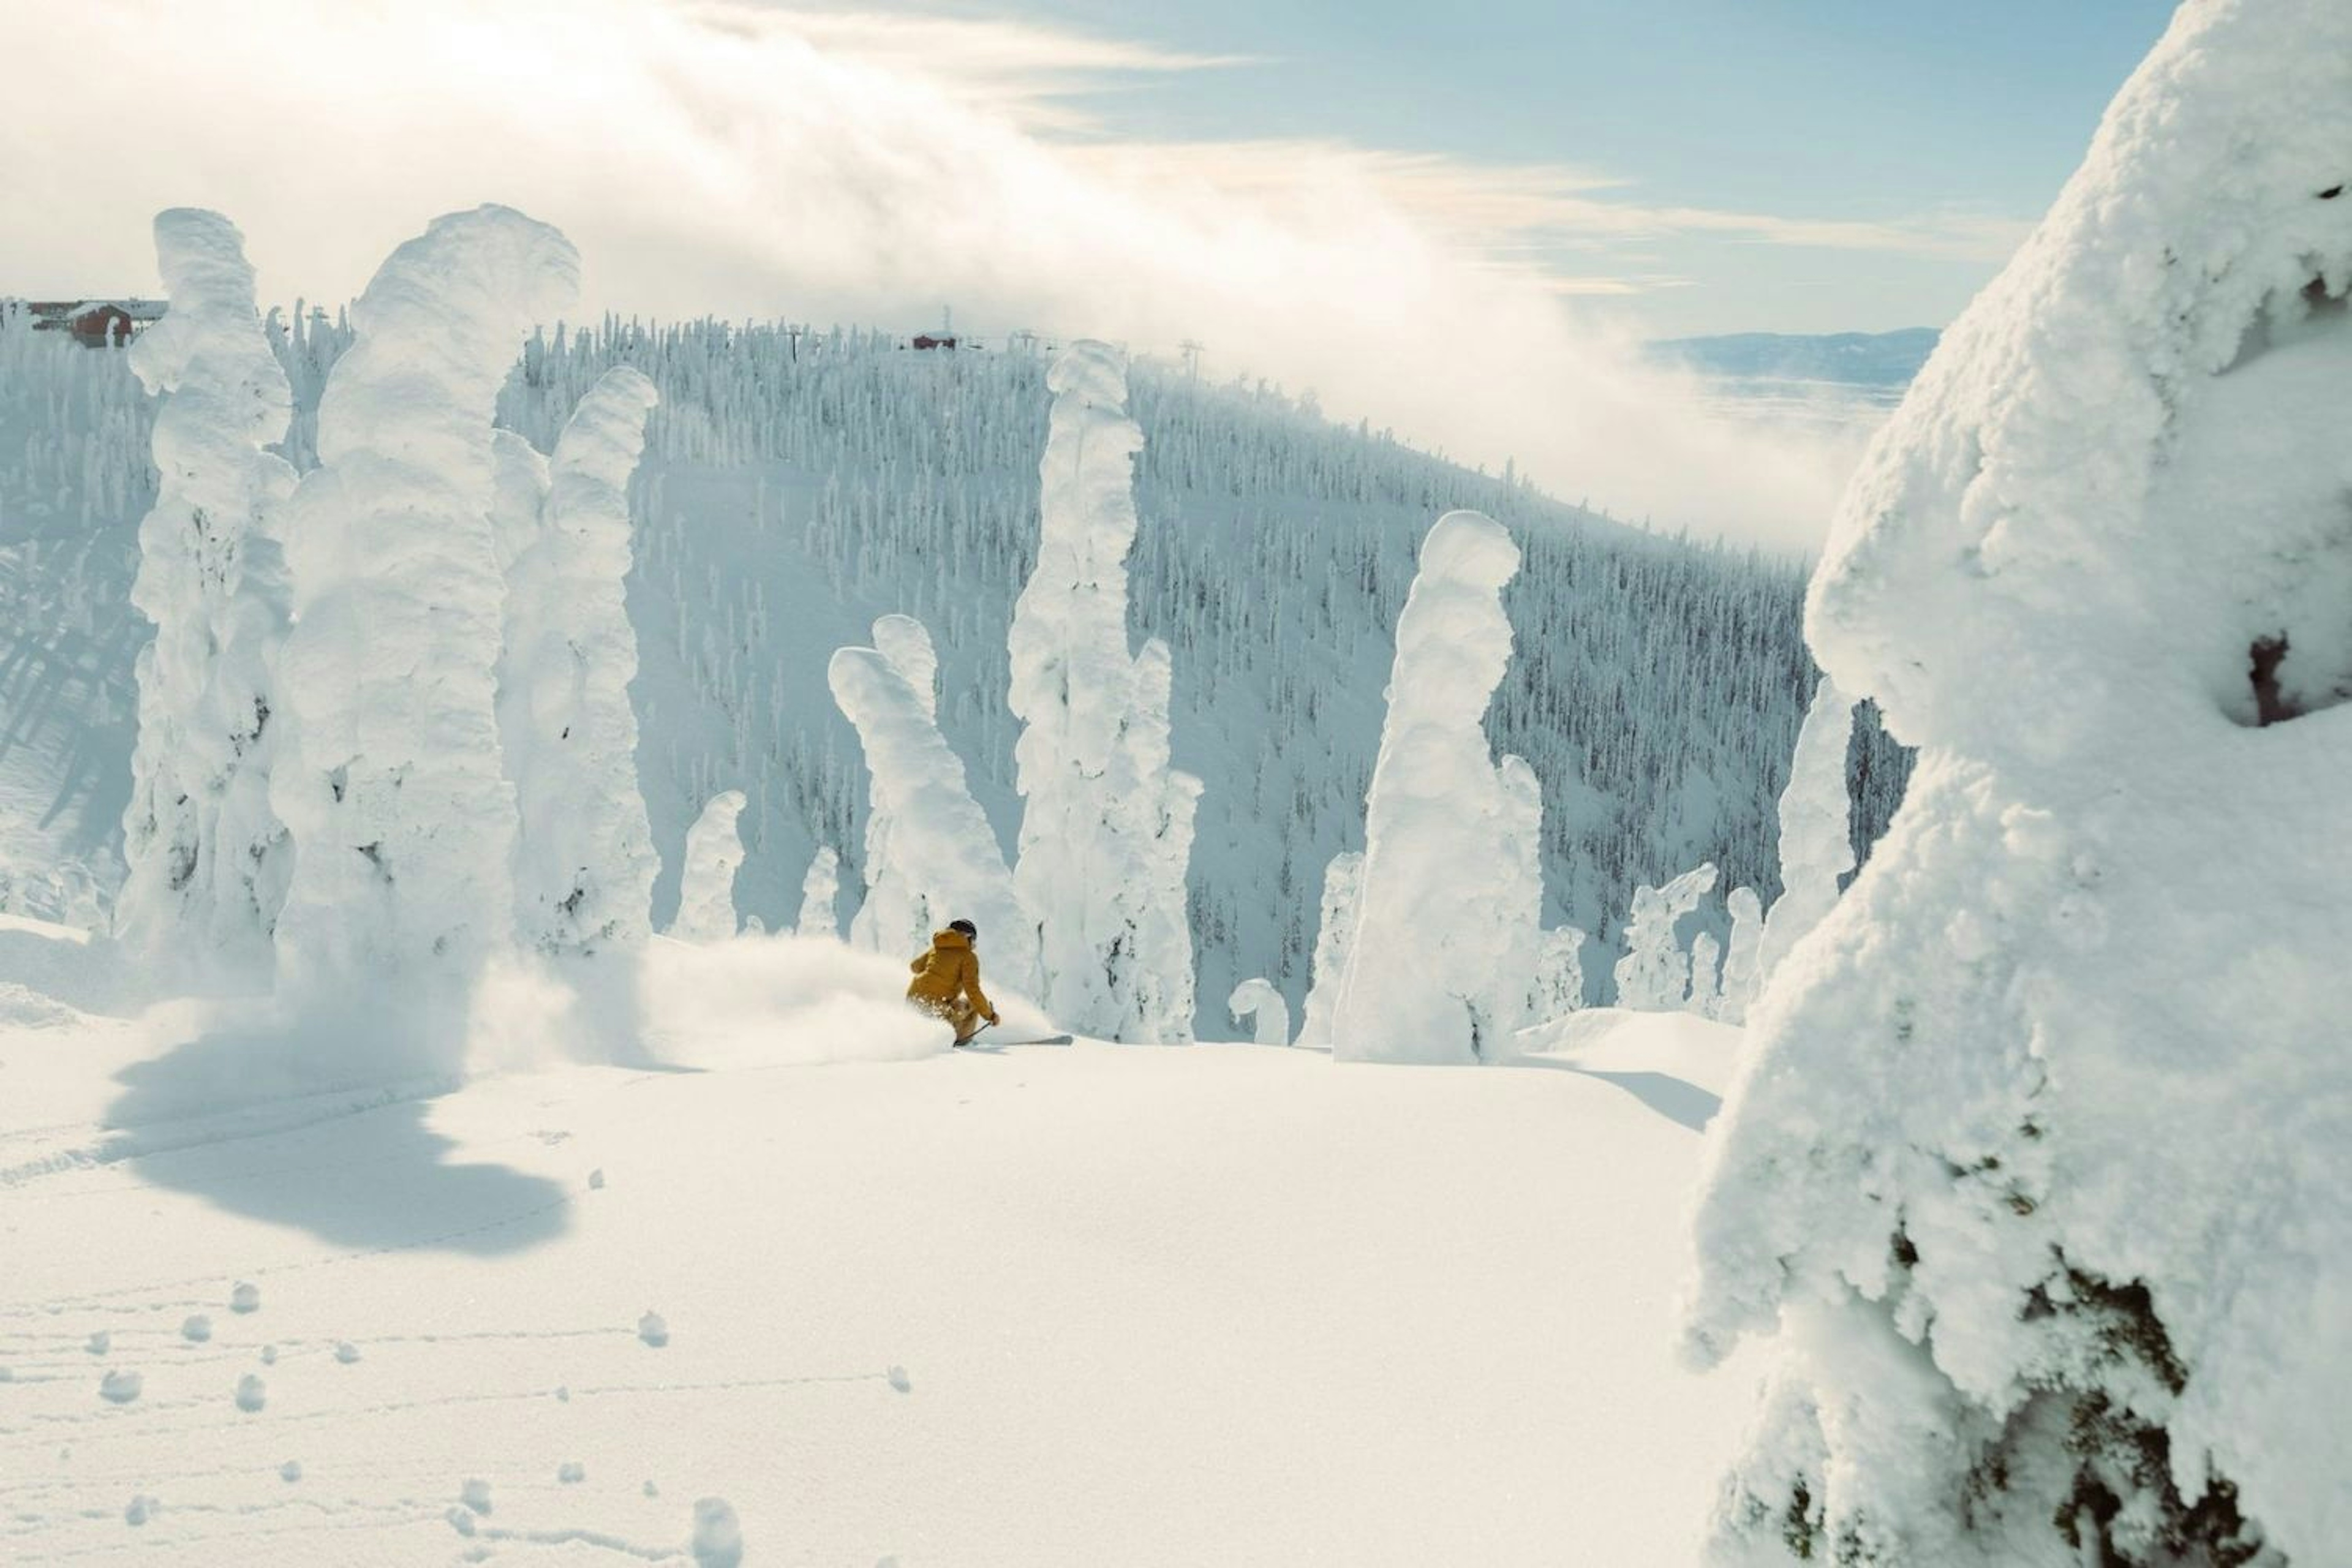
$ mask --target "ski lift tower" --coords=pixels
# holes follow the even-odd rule
[[[1205,345],[1188,336],[1178,345],[1183,356],[1188,379],[1197,381],[1200,357],[1205,349]]]

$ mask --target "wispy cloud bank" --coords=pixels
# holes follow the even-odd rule
[[[1151,346],[1205,337],[1213,365],[1318,388],[1326,408],[1495,466],[1512,456],[1539,482],[1638,515],[1798,547],[1817,539],[1848,455],[1706,424],[1680,389],[1575,316],[1559,294],[1662,286],[1658,277],[1562,271],[1541,247],[1643,237],[1664,224],[1742,224],[1763,243],[1863,243],[1856,226],[1813,226],[1801,242],[1776,221],[1628,207],[1599,179],[1555,171],[1488,169],[1320,142],[1124,145],[1087,139],[1066,89],[1098,73],[1197,69],[1214,62],[1026,26],[815,15],[719,0],[510,0],[494,8],[443,0],[380,6],[87,0],[71,29],[12,26],[0,153],[13,189],[0,210],[0,277],[29,291],[151,288],[145,220],[163,205],[213,205],[239,219],[270,292],[341,298],[433,213],[486,199],[508,201],[566,227],[589,260],[593,304],[642,311],[906,321],[952,300],[963,320],[1095,333]]]

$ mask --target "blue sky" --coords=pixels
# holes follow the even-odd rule
[[[1192,0],[1177,6],[1125,0],[1039,0],[1019,15],[1055,27],[1241,63],[1127,77],[1076,100],[1107,134],[1181,140],[1328,138],[1387,151],[1437,153],[1468,165],[1544,165],[1616,183],[1590,194],[1630,208],[1874,226],[1830,244],[1806,243],[1807,231],[1660,222],[1649,231],[1596,237],[1572,222],[1526,236],[1530,255],[1563,279],[1610,280],[1635,290],[1614,298],[1658,331],[1875,330],[1949,321],[2074,168],[2106,102],[2169,21],[2169,0],[1485,0],[1450,6],[1388,0]],[[1004,6],[925,6],[929,13],[1002,21]]]

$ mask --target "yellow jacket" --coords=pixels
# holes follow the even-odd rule
[[[912,961],[912,978],[907,992],[907,998],[945,1016],[962,1010],[959,998],[967,999],[971,1014],[992,1018],[996,1011],[982,989],[978,960],[968,938],[959,931],[943,930],[934,933],[932,949]]]

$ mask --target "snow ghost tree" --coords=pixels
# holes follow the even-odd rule
[[[1399,620],[1386,717],[1366,802],[1366,836],[1356,919],[1332,1025],[1335,1057],[1350,1060],[1474,1062],[1522,1024],[1538,932],[1540,882],[1535,854],[1533,776],[1517,757],[1493,761],[1483,717],[1507,663],[1513,635],[1499,595],[1519,564],[1519,552],[1505,531],[1482,514],[1457,510],[1440,519],[1423,542],[1417,574]]]
[[[391,255],[350,312],[354,340],[332,369],[318,415],[319,467],[299,483],[284,532],[296,619],[280,660],[278,685],[289,723],[271,784],[271,803],[293,837],[296,864],[277,933],[281,982],[308,994],[404,973],[465,978],[513,932],[517,799],[502,767],[495,700],[505,592],[491,516],[498,484],[491,423],[496,396],[531,324],[560,313],[577,295],[579,258],[560,232],[507,208],[488,206],[442,217]]]
[[[1363,856],[1359,852],[1345,851],[1334,857],[1326,870],[1316,949],[1312,960],[1311,978],[1297,1043],[1328,1047],[1332,1041],[1332,1022],[1346,976],[1349,947],[1354,933]]]
[[[1727,900],[1731,924],[1729,939],[1724,960],[1721,1002],[1717,1016],[1729,1023],[1742,1023],[1757,989],[1758,956],[1764,927],[1759,899],[1752,888],[1741,887],[1730,891]]]
[[[280,726],[272,724],[274,668],[289,622],[288,593],[276,527],[295,473],[268,446],[283,439],[292,414],[289,385],[263,332],[239,231],[217,213],[172,208],[154,220],[159,268],[172,302],[166,316],[131,344],[130,367],[162,401],[152,432],[159,499],[140,527],[141,559],[131,598],[157,631],[138,659],[139,724],[124,842],[128,873],[116,910],[121,935],[152,956],[199,963],[215,955],[264,970],[289,866],[284,830],[269,803],[269,773]]]
[[[1549,1023],[1585,1005],[1582,952],[1588,934],[1580,928],[1566,927],[1544,931],[1539,938],[1526,1016],[1528,1026]]]
[[[866,898],[851,923],[851,941],[856,946],[908,958],[926,948],[934,931],[961,917],[979,927],[985,968],[992,984],[1026,993],[1037,984],[1035,930],[1025,921],[992,828],[970,794],[963,764],[941,736],[926,703],[899,666],[875,648],[838,649],[828,668],[829,684],[841,710],[856,731],[868,765],[873,817],[887,825],[888,845],[877,856],[869,838]]]
[[[627,689],[636,671],[636,646],[623,592],[632,556],[627,488],[657,395],[643,374],[625,365],[609,370],[588,390],[557,439],[540,515],[508,565],[505,654],[499,668],[500,735],[508,773],[517,791],[521,827],[516,886],[519,939],[549,953],[575,954],[642,940],[649,931],[652,888],[658,868],[636,772],[636,721]],[[501,441],[498,517],[514,522],[529,464],[518,462]]]
[[[1637,888],[1625,935],[1627,951],[1612,971],[1619,1008],[1670,1012],[1683,1008],[1691,985],[1691,962],[1676,936],[1676,926],[1713,888],[1718,872],[1711,862],[1675,878],[1662,889],[1644,885]]]
[[[1826,674],[1819,684],[1798,740],[1789,781],[1779,804],[1781,894],[1769,910],[1758,956],[1755,984],[1764,984],[1797,942],[1821,923],[1840,897],[1840,879],[1855,867],[1846,767],[1856,700]]]
[[[738,933],[740,921],[734,897],[734,879],[744,857],[738,820],[748,801],[743,792],[731,789],[712,796],[689,829],[684,849],[679,908],[667,933],[677,940],[707,943],[729,941]]]
[[[879,795],[869,789],[864,851],[866,894],[860,907],[863,925],[853,916],[853,940],[866,945],[887,941],[880,950],[896,952],[910,931],[919,935],[929,931],[906,879],[894,873],[891,853],[892,824],[887,805]],[[875,650],[902,676],[915,694],[925,721],[936,728],[937,655],[928,629],[917,619],[901,614],[878,617],[871,626]]]
[[[2215,0],[2186,7],[2106,114],[2085,163],[2005,271],[1965,312],[1862,464],[1809,595],[1808,637],[1842,689],[1870,696],[1919,761],[1895,826],[1822,928],[1769,980],[1708,1151],[1685,1331],[1701,1361],[1770,1335],[1776,1390],[1724,1495],[1714,1553],[1719,1563],[2179,1565],[2335,1563],[2352,1537],[2343,1420],[2352,1394],[2352,1208],[2342,1189],[2352,1130],[2352,906],[2351,542],[2343,433],[2352,422],[2352,11],[2332,0]]]
[[[797,935],[839,940],[841,932],[836,905],[840,884],[838,854],[830,845],[818,847],[803,881],[802,905],[795,927]]]
[[[1041,531],[1036,565],[1016,605],[1010,634],[1010,707],[1024,727],[1015,750],[1018,790],[1025,797],[1016,874],[1020,900],[1036,931],[1045,1005],[1058,1020],[1117,1040],[1190,1038],[1194,986],[1186,881],[1199,782],[1170,765],[1169,650],[1157,640],[1130,652],[1127,561],[1137,533],[1132,465],[1142,434],[1128,413],[1125,358],[1102,342],[1078,342],[1054,362],[1047,382],[1055,396],[1041,472]]]
[[[1723,999],[1720,981],[1722,951],[1720,942],[1711,932],[1702,931],[1694,937],[1690,950],[1688,991],[1684,1005],[1684,1009],[1709,1018],[1720,1016]]]
[[[1268,980],[1259,977],[1244,981],[1233,991],[1227,1005],[1235,1024],[1253,1017],[1255,1021],[1255,1044],[1287,1047],[1289,1043],[1289,1015],[1286,1002]]]

